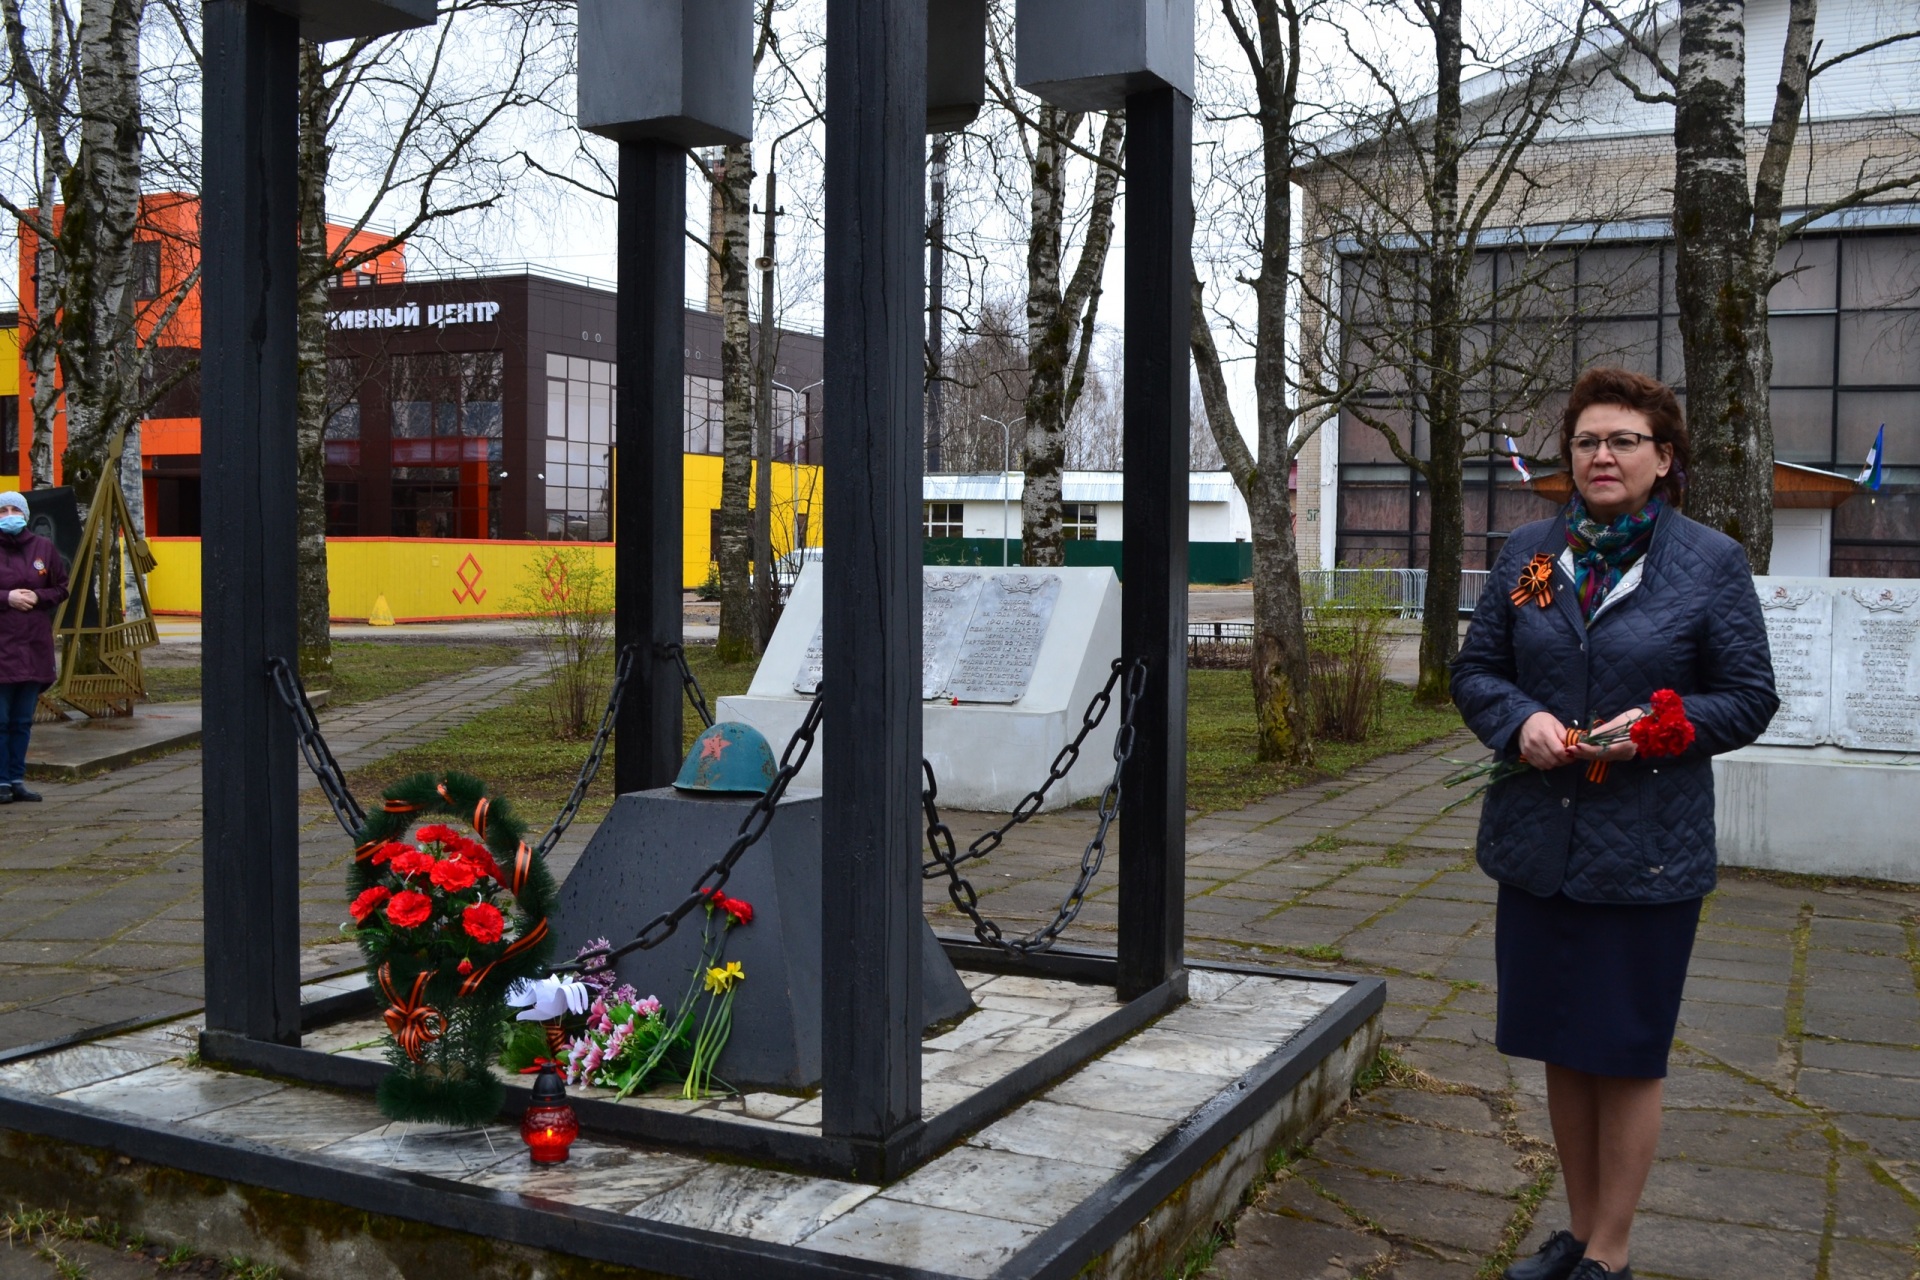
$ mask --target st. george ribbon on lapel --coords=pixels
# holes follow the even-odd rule
[[[1551,582],[1555,565],[1554,559],[1550,554],[1543,552],[1534,556],[1522,571],[1516,587],[1509,595],[1514,605],[1524,607],[1529,601],[1543,609],[1549,606],[1553,597]]]

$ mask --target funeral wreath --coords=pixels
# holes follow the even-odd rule
[[[369,980],[385,1003],[388,1058],[394,1068],[379,1085],[378,1103],[389,1118],[473,1125],[497,1115],[505,1090],[491,1070],[504,1036],[507,988],[543,971],[552,945],[547,922],[557,890],[541,856],[523,840],[524,827],[479,778],[451,772],[416,775],[392,786],[362,827],[348,878],[350,927],[367,959]]]

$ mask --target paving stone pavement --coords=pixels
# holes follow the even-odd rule
[[[0,819],[8,836],[0,846],[0,1049],[39,1042],[130,1019],[167,1017],[199,1007],[202,988],[201,752],[193,748],[78,783],[40,785],[44,803],[11,805]],[[359,768],[397,750],[431,741],[544,673],[538,657],[531,653],[517,663],[476,669],[437,684],[430,697],[414,690],[320,714],[327,738],[344,768]],[[350,957],[351,945],[326,945],[344,919],[341,870],[351,852],[317,788],[303,770],[300,859],[302,935],[309,969],[323,969]]]
[[[1386,975],[1391,1070],[1305,1151],[1292,1154],[1239,1220],[1206,1274],[1226,1280],[1321,1280],[1336,1277],[1454,1280],[1496,1276],[1503,1250],[1527,1253],[1567,1220],[1554,1170],[1540,1064],[1503,1058],[1494,1048],[1493,885],[1471,865],[1477,804],[1444,815],[1446,758],[1479,758],[1465,734],[1248,807],[1195,820],[1189,827],[1187,934],[1190,955]],[[1728,1279],[1915,1280],[1920,1266],[1920,891],[1726,873],[1704,912],[1680,1021],[1662,1144],[1635,1229],[1633,1272],[1647,1278]],[[1028,929],[1052,915],[1091,828],[1091,813],[1072,810],[1038,817],[972,873],[987,914]],[[1066,939],[1111,947],[1115,920],[1114,879],[1104,875]],[[963,927],[940,882],[928,882],[926,902],[942,931]],[[992,821],[984,815],[950,815],[962,844]]]
[[[1444,816],[1446,758],[1476,751],[1465,735],[1189,825],[1187,929],[1191,955],[1387,975],[1391,1070],[1305,1151],[1291,1154],[1239,1221],[1207,1274],[1238,1280],[1349,1277],[1467,1280],[1517,1242],[1523,1253],[1565,1220],[1554,1181],[1540,1068],[1493,1050],[1492,884],[1471,867],[1474,806]],[[1848,1280],[1920,1276],[1920,891],[1727,875],[1706,909],[1681,1019],[1665,1135],[1635,1238],[1636,1275],[1703,1280],[1752,1275]],[[79,784],[46,786],[46,804],[11,808],[0,859],[0,1049],[132,1018],[160,1018],[198,1006],[201,923],[199,753],[191,750]],[[409,693],[323,715],[334,750],[349,769],[435,737],[539,675],[534,659],[445,681],[430,700]],[[994,855],[969,868],[987,913],[1029,929],[1051,916],[1078,860],[1094,815],[1072,810],[1036,818]],[[348,852],[315,789],[303,792],[302,927],[312,969],[349,959],[350,945],[331,943],[341,917],[340,876]],[[1066,940],[1111,946],[1116,921],[1112,872],[1099,880]],[[942,929],[962,930],[941,882],[928,882],[926,904]],[[553,861],[562,875],[594,829],[579,823]],[[993,818],[949,814],[963,844]]]

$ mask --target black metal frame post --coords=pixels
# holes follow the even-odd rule
[[[257,0],[208,0],[204,13],[203,376],[203,698],[205,987],[207,1028],[269,1041],[292,1042],[299,1036],[299,838],[296,743],[292,724],[274,698],[266,665],[270,656],[296,662],[296,143],[298,20]]]
[[[825,494],[834,545],[824,561],[823,975],[823,1116],[826,1135],[879,1144],[917,1122],[920,1111],[920,811],[921,765],[922,337],[926,98],[926,6],[894,0],[829,0],[827,14],[825,361]]]
[[[1120,811],[1118,995],[1136,999],[1177,974],[1183,966],[1188,576],[1190,253],[1192,225],[1191,168],[1191,101],[1174,87],[1159,87],[1127,96],[1124,382],[1124,488],[1128,508],[1123,534],[1122,653],[1148,659],[1148,686],[1137,712],[1135,745],[1124,772]]]
[[[676,776],[682,757],[682,687],[667,647],[682,640],[684,315],[686,150],[672,142],[647,139],[621,142],[619,153],[616,439],[615,488],[616,522],[616,646],[638,645],[642,651],[615,726],[615,785],[621,793],[667,785]]]

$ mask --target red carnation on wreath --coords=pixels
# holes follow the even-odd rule
[[[365,890],[354,899],[349,907],[349,913],[356,923],[363,923],[370,914],[392,897],[391,891],[384,887],[376,885]]]
[[[430,854],[408,847],[401,852],[392,857],[388,864],[396,875],[404,878],[430,872],[437,862]]]
[[[393,896],[387,904],[386,911],[387,919],[397,928],[412,929],[426,922],[433,913],[433,900],[426,895],[413,890],[405,890]]]
[[[455,893],[471,888],[479,878],[473,867],[463,860],[450,859],[434,863],[429,876],[430,880],[435,887],[450,893]]]
[[[435,1121],[466,1127],[497,1117],[505,1095],[492,1071],[507,1025],[505,992],[514,982],[544,974],[552,946],[548,922],[556,897],[556,884],[508,805],[471,775],[419,774],[390,787],[362,824],[348,878],[349,926],[368,961],[369,979],[384,1003],[391,1071],[382,1081],[378,1097],[382,1112],[392,1119]]]
[[[498,909],[487,903],[476,903],[465,908],[461,918],[463,931],[477,941],[486,945],[499,941],[504,929],[504,917]]]

